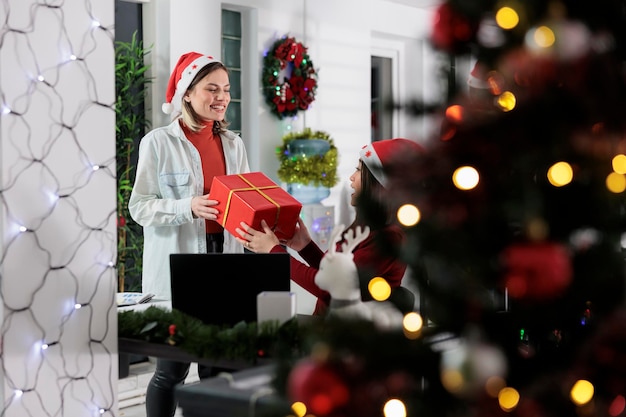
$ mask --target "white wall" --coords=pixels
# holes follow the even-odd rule
[[[56,3],[53,8],[35,0],[4,3],[2,10],[0,58],[2,65],[0,72],[0,217],[0,301],[2,305],[0,397],[3,417],[42,416],[117,416],[117,314],[114,294],[117,288],[115,267],[116,248],[115,114],[114,53],[113,42],[114,0],[92,0]]]
[[[386,53],[397,56],[397,98],[400,103],[412,98],[429,99],[441,95],[436,78],[438,74],[428,64],[433,53],[425,40],[430,30],[435,1],[416,1],[410,6],[398,1],[381,0],[295,0],[287,2],[279,0],[232,0],[223,4],[253,16],[251,23],[255,25],[247,35],[256,42],[256,62],[253,57],[244,68],[249,70],[250,85],[243,101],[255,100],[245,122],[250,126],[245,137],[252,167],[277,180],[278,161],[274,153],[283,135],[291,129],[299,130],[306,126],[331,133],[339,150],[340,160],[338,172],[342,182],[334,188],[325,203],[337,206],[337,217],[343,220],[351,218],[351,209],[344,204],[341,194],[356,163],[360,147],[370,140],[370,61],[372,53]],[[145,44],[155,46],[152,58],[155,80],[150,104],[155,127],[168,122],[160,109],[171,68],[182,53],[194,50],[221,57],[221,3],[202,0],[157,0],[144,5]],[[308,111],[299,113],[295,119],[280,120],[270,113],[261,94],[260,73],[263,55],[276,39],[287,34],[304,43],[318,72],[318,86],[316,100]],[[394,135],[423,140],[428,133],[427,124],[400,113]]]

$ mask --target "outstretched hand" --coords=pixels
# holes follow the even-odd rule
[[[297,223],[293,237],[291,239],[287,239],[281,242],[290,248],[298,252],[310,243],[312,239],[311,238],[307,228],[302,219],[298,217]]]
[[[262,231],[256,230],[251,227],[244,222],[240,223],[241,227],[235,230],[239,235],[241,237],[234,237],[250,251],[257,253],[269,253],[273,247],[280,244],[280,242],[278,238],[264,220],[261,220]]]

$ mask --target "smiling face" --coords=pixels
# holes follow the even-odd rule
[[[203,78],[191,89],[187,93],[184,98],[186,102],[191,104],[192,108],[199,117],[205,120],[222,121],[225,117],[226,111],[231,99],[230,94],[230,85],[228,73],[224,70],[220,68],[209,73]]]
[[[350,204],[353,206],[356,206],[357,199],[361,191],[362,185],[361,180],[362,162],[360,159],[358,165],[355,169],[355,171],[349,178],[350,182],[350,186],[355,191],[351,195],[351,200]]]

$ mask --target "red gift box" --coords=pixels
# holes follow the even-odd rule
[[[290,239],[294,233],[298,217],[302,208],[301,203],[261,172],[251,172],[253,173],[214,176],[210,190],[209,198],[220,202],[216,207],[219,211],[217,222],[237,238],[241,236],[234,230],[241,227],[240,222],[244,222],[256,230],[262,230],[261,220],[265,220],[267,224],[273,231],[279,239]]]

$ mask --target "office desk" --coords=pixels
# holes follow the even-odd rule
[[[131,359],[131,355],[135,355],[140,358],[153,355],[146,353],[147,350],[151,352],[160,345],[152,344],[130,339],[118,338],[118,377],[120,380],[129,376]],[[142,311],[150,307],[158,307],[167,310],[171,310],[171,302],[169,301],[152,300],[151,302],[127,306],[122,306],[117,308],[118,313],[126,311]]]
[[[129,356],[134,355],[161,358],[184,362],[193,362],[202,364],[207,366],[239,370],[262,364],[268,363],[269,359],[258,358],[253,361],[243,360],[200,358],[176,346],[172,346],[161,343],[152,343],[141,340],[119,337],[118,341],[119,367],[119,377],[122,378],[128,376],[129,369]],[[129,311],[143,311],[150,307],[156,307],[171,310],[171,303],[168,301],[156,301],[148,303],[130,306],[118,307],[118,312]]]
[[[269,359],[258,358],[254,362],[242,360],[200,358],[185,351],[177,347],[159,343],[152,343],[139,340],[124,338],[118,338],[118,348],[120,355],[124,354],[128,355],[131,354],[161,358],[184,362],[195,362],[205,365],[238,370],[269,363]]]
[[[172,346],[162,343],[153,343],[142,340],[120,337],[118,340],[118,349],[120,360],[119,376],[123,378],[128,375],[129,367],[129,356],[133,355],[146,356],[169,359],[179,361],[200,363],[207,366],[239,370],[268,363],[271,359],[254,357],[254,353],[249,357],[238,359],[226,359],[200,358],[177,346]],[[150,307],[156,307],[168,310],[172,308],[169,302],[158,301],[144,304],[118,308],[118,312],[131,311],[142,311]],[[299,323],[303,324],[311,321],[316,318],[308,315],[298,315],[297,319]]]

